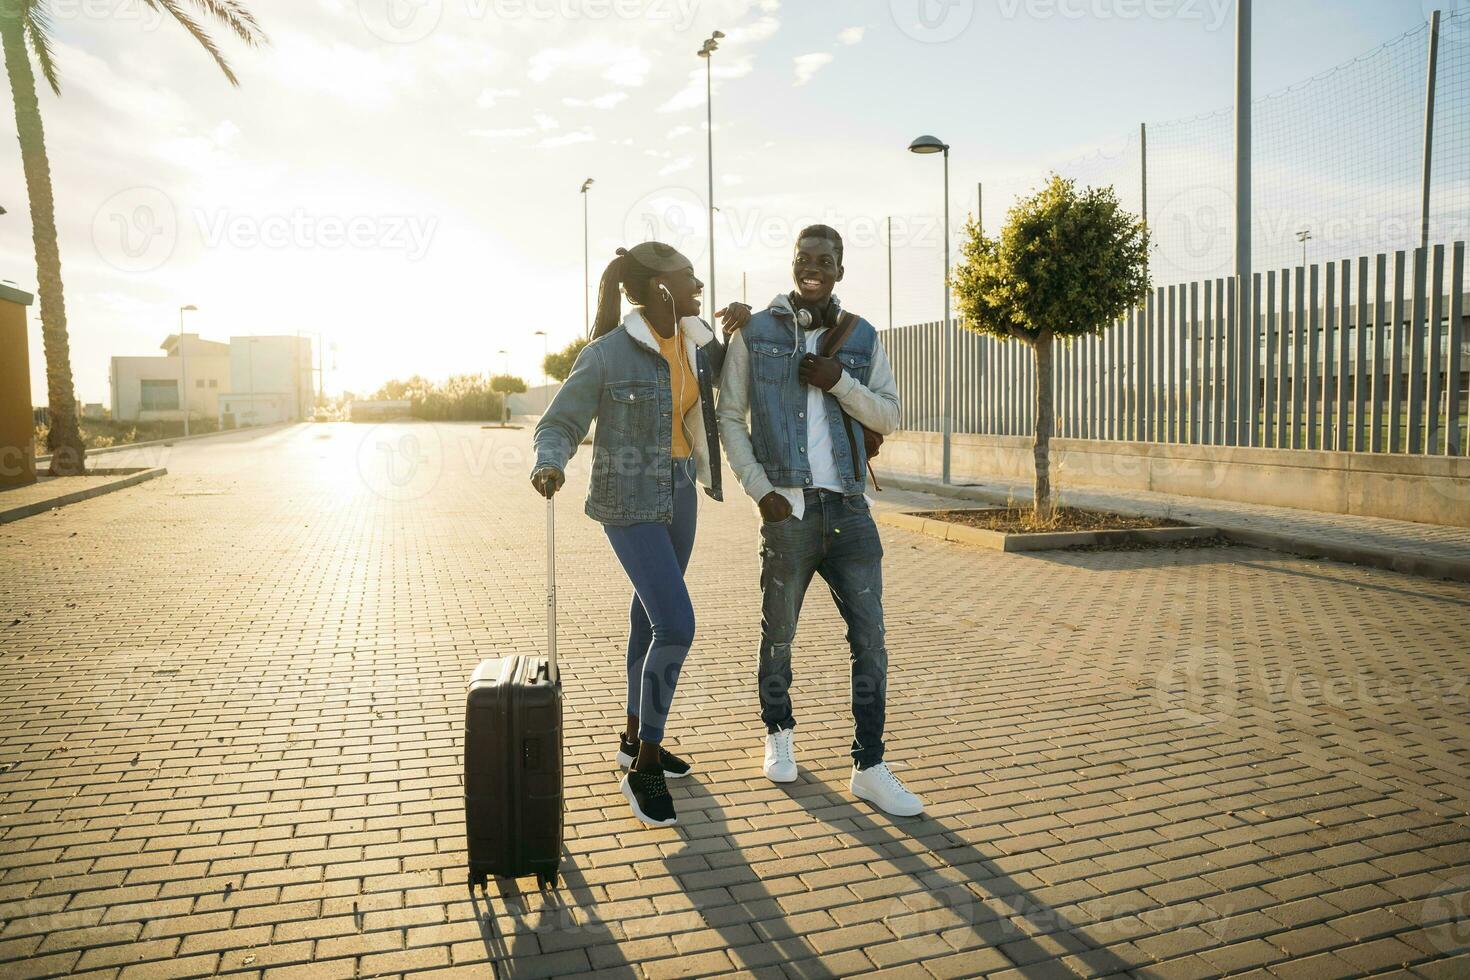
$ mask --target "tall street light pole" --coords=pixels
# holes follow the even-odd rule
[[[942,153],[944,158],[944,232],[944,323],[942,347],[942,482],[947,485],[951,480],[951,452],[953,389],[953,341],[951,323],[949,271],[950,267],[949,185],[949,145],[931,135],[923,135],[912,141],[909,147],[911,152],[922,154]]]
[[[1302,244],[1302,266],[1307,267],[1307,242],[1314,237],[1309,229],[1303,229],[1296,233],[1297,240]]]
[[[182,376],[182,405],[184,416],[184,435],[188,436],[190,432],[190,420],[189,395],[187,369],[187,353],[184,338],[184,313],[188,311],[197,311],[197,306],[191,304],[179,307],[179,338],[178,345]]]
[[[595,181],[590,176],[582,183],[580,192],[583,198],[584,212],[584,324],[586,335],[590,337],[591,331],[590,306],[590,275],[589,242],[588,203],[588,191]]]
[[[712,103],[712,54],[718,47],[718,40],[725,38],[723,32],[716,30],[703,43],[697,54],[706,64],[707,98],[707,152],[708,186],[709,281],[708,286],[710,298],[709,310],[714,311],[719,309],[716,299],[714,218],[715,210],[713,182]]]

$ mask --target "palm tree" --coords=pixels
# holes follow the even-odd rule
[[[52,185],[34,76],[27,47],[52,91],[60,95],[59,78],[52,51],[50,0],[0,0],[0,41],[14,103],[18,135],[31,212],[50,417],[47,446],[52,455],[50,475],[78,475],[84,472],[85,453],[77,423]],[[251,13],[237,0],[186,0],[206,18],[217,19],[250,48],[267,41]],[[213,39],[184,6],[183,0],[143,0],[152,10],[169,14],[207,51],[233,86],[240,83]]]

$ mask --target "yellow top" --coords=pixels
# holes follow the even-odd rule
[[[656,331],[652,331],[659,344],[662,355],[669,364],[671,389],[673,400],[672,455],[673,459],[686,459],[693,453],[683,420],[686,414],[698,404],[700,396],[698,382],[688,361],[683,330],[677,327],[673,337],[665,338]]]

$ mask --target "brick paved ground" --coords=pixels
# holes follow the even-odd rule
[[[1470,976],[1470,782],[1466,677],[1470,659],[1470,587],[1245,549],[1003,555],[884,529],[891,653],[890,758],[931,805],[925,818],[892,820],[847,797],[845,651],[831,602],[814,594],[797,644],[800,782],[780,788],[762,779],[753,690],[757,529],[746,501],[706,505],[691,575],[700,625],[670,729],[701,775],[675,788],[682,826],[645,830],[625,812],[610,751],[619,722],[625,590],[599,530],[579,514],[580,466],[561,508],[562,641],[568,693],[566,884],[553,896],[499,887],[471,900],[464,883],[460,740],[464,683],[479,657],[542,644],[542,507],[524,486],[526,433],[465,426],[319,426],[208,439],[169,451],[167,478],[0,528],[0,976],[348,978],[378,976],[714,976],[1216,976]],[[923,500],[885,493],[885,506]]]

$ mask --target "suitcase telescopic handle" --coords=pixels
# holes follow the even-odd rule
[[[559,670],[557,656],[557,607],[555,561],[555,536],[554,495],[547,497],[547,608],[548,672],[549,680],[554,684],[559,683]]]

